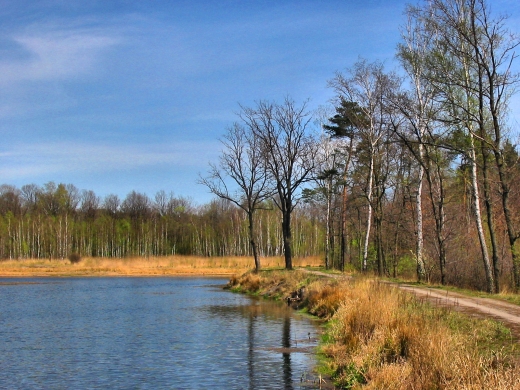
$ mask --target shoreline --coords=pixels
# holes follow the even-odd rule
[[[37,279],[56,278],[121,278],[125,277],[132,278],[171,278],[175,277],[184,278],[196,278],[200,277],[209,278],[228,278],[234,274],[205,273],[180,273],[158,274],[149,274],[143,273],[141,274],[48,274],[44,275],[36,274],[14,275],[6,275],[0,274],[0,279],[16,279],[33,278]]]
[[[145,271],[126,272],[110,271],[86,271],[82,270],[78,272],[64,271],[47,271],[29,270],[31,271],[23,270],[6,273],[0,271],[0,278],[5,279],[40,278],[106,278],[129,277],[178,277],[202,277],[229,278],[234,275],[248,271],[242,269],[236,270],[224,271],[208,269],[202,269],[192,272],[174,270],[165,270],[161,272]]]
[[[34,259],[0,260],[0,278],[28,278],[33,277],[37,278],[54,277],[201,277],[229,277],[242,274],[250,270],[255,266],[252,257],[231,256],[227,257],[176,256],[114,258],[86,257],[77,263],[72,264],[68,259]],[[295,267],[319,265],[322,260],[318,257],[295,259]],[[267,268],[283,267],[283,258],[279,257],[262,258],[263,266]]]

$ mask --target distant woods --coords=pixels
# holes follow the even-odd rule
[[[71,184],[57,184],[50,182],[40,187],[30,183],[19,188],[8,185],[0,185],[0,259],[48,258],[66,258],[75,253],[85,256],[119,257],[134,256],[188,255],[207,256],[245,256],[251,253],[246,215],[238,208],[226,201],[216,200],[204,205],[196,205],[189,199],[160,191],[152,198],[142,193],[132,191],[123,200],[113,194],[100,199],[92,190],[80,190]],[[313,215],[310,209],[303,207],[296,212],[295,227],[295,251],[298,256],[316,255],[320,253],[320,233],[318,217]],[[258,215],[258,251],[261,256],[283,256],[283,243],[279,219],[271,206]]]

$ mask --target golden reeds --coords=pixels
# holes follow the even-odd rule
[[[86,257],[77,263],[73,264],[67,259],[29,259],[0,261],[0,276],[16,277],[29,276],[116,276],[120,275],[131,276],[202,275],[230,275],[245,272],[255,266],[252,257],[241,257],[235,256],[221,257],[178,256],[150,257],[113,258]],[[294,258],[294,266],[315,266],[321,264],[321,259],[317,257]],[[283,257],[270,257],[261,259],[264,267],[283,267]]]

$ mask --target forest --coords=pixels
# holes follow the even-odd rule
[[[77,189],[73,184],[28,184],[19,189],[8,185],[0,186],[0,258],[65,258],[71,255],[114,257],[183,254],[206,256],[252,255],[256,269],[261,269],[261,256],[284,256],[287,269],[292,268],[292,256],[322,255],[326,268],[355,269],[384,276],[403,277],[494,292],[520,289],[520,196],[517,123],[512,122],[509,104],[517,89],[519,79],[516,50],[520,43],[519,38],[508,28],[506,16],[494,16],[486,0],[433,0],[406,8],[407,23],[401,29],[402,38],[395,53],[401,67],[388,72],[382,62],[361,59],[327,81],[335,96],[330,107],[311,112],[307,102],[298,103],[289,97],[280,102],[260,100],[252,107],[241,106],[235,123],[230,126],[222,138],[222,154],[197,181],[217,197],[207,205],[197,206],[187,198],[160,190],[153,199],[134,191],[121,201],[115,194],[101,199],[93,191]]]
[[[205,205],[197,206],[188,198],[160,191],[151,200],[146,194],[133,191],[122,200],[112,193],[102,199],[90,190],[80,190],[71,184],[58,184],[50,182],[40,187],[34,184],[24,185],[19,189],[9,185],[0,185],[0,258],[6,259],[45,258],[67,258],[74,253],[82,256],[107,257],[186,255],[209,256],[244,256],[250,253],[244,214],[227,202],[216,199]],[[302,207],[295,214],[294,227],[296,256],[316,255],[321,252],[319,236],[321,232],[318,216],[313,216],[310,208]],[[261,256],[280,256],[282,252],[280,225],[276,213],[272,210],[265,210],[258,218],[258,239]]]

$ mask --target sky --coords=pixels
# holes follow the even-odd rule
[[[237,0],[170,0],[0,0],[0,183],[20,187],[26,184],[42,185],[49,182],[72,184],[80,189],[92,190],[100,197],[115,193],[123,200],[130,191],[145,193],[151,198],[160,190],[191,199],[197,204],[204,204],[214,198],[205,187],[197,183],[198,174],[206,175],[210,162],[217,162],[221,149],[219,139],[236,120],[240,105],[251,107],[260,100],[280,102],[287,96],[302,104],[308,98],[310,109],[329,106],[333,93],[326,84],[338,72],[350,67],[360,58],[383,61],[389,71],[398,66],[393,56],[400,37],[399,28],[406,22],[403,13],[407,0],[269,0],[265,1]],[[513,30],[520,25],[520,6],[518,0],[492,0],[493,10],[510,14],[509,25]]]

